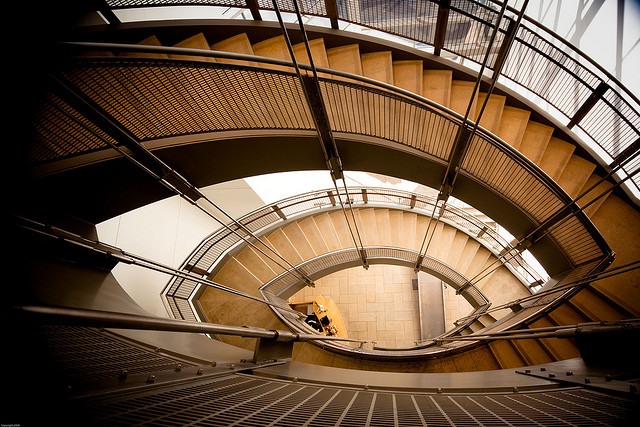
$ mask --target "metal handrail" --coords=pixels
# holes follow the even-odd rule
[[[319,212],[323,209],[331,208],[336,205],[331,199],[336,197],[332,188],[290,197],[257,209],[242,216],[236,220],[256,233],[260,234],[278,224],[283,222],[283,217],[275,213],[276,210],[287,219],[298,218],[312,212]],[[435,197],[399,190],[364,187],[351,187],[347,190],[351,197],[349,203],[364,206],[389,206],[394,208],[419,211],[428,214],[436,201]],[[209,275],[229,252],[242,242],[224,228],[220,228],[205,238],[182,264],[181,269],[191,271],[195,269]],[[453,205],[447,205],[443,213],[443,220],[449,224],[462,230],[480,242],[495,255],[511,251],[514,247],[495,230],[471,214]],[[526,286],[542,283],[547,280],[520,257],[514,257],[505,264]],[[162,293],[166,299],[175,299],[174,295],[187,293],[181,299],[190,300],[197,292],[198,282],[175,277],[166,285]],[[173,309],[173,314],[178,316],[179,310]],[[366,194],[367,200],[363,198],[363,190]]]
[[[564,72],[572,73],[571,69],[553,57],[560,53],[566,60],[576,64],[595,79],[591,84],[574,74],[573,82],[584,86],[582,97],[599,96],[600,104],[593,114],[593,121],[586,117],[576,123],[595,144],[613,159],[640,136],[640,100],[609,72],[574,45],[547,27],[525,14],[521,34],[528,31],[535,35],[535,42],[529,46],[528,53],[532,53],[550,64],[554,62]],[[418,22],[418,11],[413,18],[410,26],[404,25],[402,31],[393,25],[385,25],[391,20],[400,18],[394,12],[384,11],[392,14],[375,16],[375,20],[369,19],[368,11],[361,11],[357,14],[349,14],[350,10],[360,5],[355,1],[348,1],[336,8],[336,15],[331,15],[324,2],[304,3],[300,5],[303,14],[328,18],[336,21],[340,20],[381,31],[402,38],[435,47],[434,32],[426,29],[425,16],[434,17],[440,1],[432,0],[420,4],[421,11],[427,14]],[[492,26],[492,14],[497,14],[497,9],[504,4],[500,1],[492,0],[481,2],[474,0],[459,0],[450,3],[447,7],[454,14],[465,17],[482,28]],[[607,144],[596,125],[596,116],[600,121],[606,116],[612,126],[619,124],[618,119],[624,122],[627,129],[625,139],[619,147]],[[538,97],[571,121],[574,112],[562,109],[550,98],[530,84],[530,76],[518,78],[502,71],[501,76],[514,82],[517,86]],[[484,47],[467,52],[469,47],[465,43],[452,45],[450,43],[443,48],[456,55],[478,63],[485,51]],[[126,9],[130,7],[151,6],[162,6],[168,2],[155,0],[128,2],[123,0],[109,4],[111,10]],[[197,1],[182,3],[205,4],[213,6],[229,6],[227,1],[210,0],[205,2]],[[534,48],[538,41],[543,43],[555,50],[556,54],[550,54]],[[295,11],[289,2],[278,2],[279,9],[290,12]],[[608,84],[607,95],[597,92],[598,82]],[[258,9],[273,10],[273,6],[268,2],[263,2],[256,5]],[[631,182],[640,191],[640,176]],[[517,41],[524,46],[528,43],[517,35]],[[507,10],[515,14],[519,11],[508,5]],[[602,159],[603,165],[607,166],[612,162],[607,159]],[[235,6],[241,8],[248,6],[239,1]],[[572,82],[565,82],[564,87],[572,87]],[[500,29],[501,33],[507,34],[508,29]],[[513,62],[522,62],[516,57]],[[557,45],[562,44],[564,49]]]

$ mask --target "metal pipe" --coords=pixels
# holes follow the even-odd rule
[[[257,327],[237,326],[180,320],[105,311],[77,308],[46,306],[26,305],[24,306],[15,306],[14,310],[19,314],[26,314],[50,322],[77,326],[98,327],[120,329],[153,330],[168,332],[179,332],[238,336],[248,338],[256,338],[267,339],[282,342],[302,342],[318,340],[361,342],[365,341],[334,336],[326,336],[318,334],[301,334],[280,330],[269,330]]]

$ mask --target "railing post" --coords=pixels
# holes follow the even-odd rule
[[[449,13],[450,0],[439,0],[438,3],[438,8],[436,26],[434,38],[434,54],[439,56],[444,45],[446,35]]]
[[[257,0],[246,0],[246,5],[249,9],[251,13],[254,20],[262,20],[259,10],[259,6],[258,5]]]
[[[330,20],[331,26],[334,29],[339,29],[338,20],[338,15],[337,0],[325,0],[325,7],[327,16]]]

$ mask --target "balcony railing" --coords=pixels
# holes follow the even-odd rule
[[[254,235],[260,236],[287,221],[329,209],[337,209],[337,200],[343,199],[353,206],[371,207],[375,206],[415,211],[427,216],[432,215],[437,199],[430,196],[393,189],[379,188],[351,187],[338,195],[334,189],[316,191],[288,198],[255,210],[237,219],[237,223],[229,224],[229,227],[222,227],[205,238],[185,261],[181,267],[184,271],[198,272],[203,275],[211,275],[224,260],[226,255],[243,246],[248,230]],[[513,251],[513,246],[493,228],[468,212],[448,203],[442,212],[440,220],[459,229],[478,241],[496,256]],[[173,317],[195,320],[192,300],[201,286],[194,281],[183,278],[173,278],[163,292]],[[545,282],[549,277],[544,276],[517,254],[516,256],[504,258],[505,266],[528,288]],[[457,290],[470,280],[465,277],[451,282]],[[299,277],[285,274],[279,281],[292,280],[291,284],[297,284]],[[415,266],[419,254],[415,253],[412,261]],[[436,272],[438,268],[428,268]],[[473,307],[482,304],[478,301]],[[445,277],[454,277],[452,273]],[[280,294],[275,292],[272,287],[271,293]]]
[[[581,139],[605,167],[629,154],[624,152],[640,138],[640,102],[637,97],[601,66],[572,44],[549,29],[525,15],[523,22],[514,30],[513,18],[505,16],[500,24],[488,67],[492,68],[499,55],[502,44],[511,31],[516,31],[513,43],[506,56],[498,81],[529,98],[545,105],[561,123],[574,130],[577,138]],[[367,2],[359,0],[306,0],[298,2],[300,12],[305,15],[328,18],[335,29],[340,21],[369,28],[429,47],[437,54],[442,50],[451,55],[480,65],[487,50],[491,31],[496,26],[501,2],[496,1],[460,0],[443,1],[433,0],[414,0],[399,2]],[[246,1],[240,0],[186,0],[179,5],[208,5],[251,9],[254,17],[260,18],[260,11],[270,11],[275,9],[271,0]],[[107,0],[106,4],[113,10],[142,7],[177,5],[173,0]],[[637,199],[640,195],[640,176],[636,175],[623,185]],[[296,11],[291,0],[277,0],[279,9],[288,12]],[[628,176],[637,168],[638,162],[622,167],[620,179]],[[506,9],[514,14],[519,12],[511,8]]]

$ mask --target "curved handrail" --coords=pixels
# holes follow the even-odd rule
[[[254,128],[258,125],[276,128],[313,129],[310,113],[302,97],[300,83],[291,72],[230,64],[195,62],[191,60],[105,57],[101,58],[78,58],[70,60],[69,67],[60,67],[63,77],[93,99],[106,113],[115,117],[141,140],[184,134],[193,134],[205,130]],[[325,69],[319,70],[358,82],[326,78],[321,79],[323,94],[328,100],[330,123],[334,131],[358,134],[364,132],[421,150],[443,161],[448,157],[455,132],[461,124],[460,116],[420,96],[373,80]],[[472,176],[506,198],[536,222],[542,222],[572,200],[554,182],[527,159],[507,144],[480,127],[472,140],[468,156],[462,164],[461,173]],[[386,103],[396,103],[439,122],[439,128],[429,128],[432,146],[425,146],[424,128],[419,135],[394,133],[393,129],[358,128],[363,124],[341,122],[340,108],[365,108],[371,104],[380,109],[376,114],[388,114]],[[586,216],[582,213],[550,234],[561,248],[568,248],[567,255],[577,264],[610,251]],[[222,91],[224,103],[237,103],[237,108],[214,104],[212,99],[204,98],[195,103],[173,105],[169,111],[161,101],[164,94],[155,92],[158,80],[167,85],[174,84],[178,95],[190,85],[213,84],[212,93]],[[234,97],[223,96],[233,85],[225,85],[225,79],[243,79],[239,84],[256,85],[256,91],[246,90]],[[118,94],[129,93],[133,86],[139,95],[150,97],[141,111],[137,96],[114,99],[109,89]],[[201,52],[207,56],[213,56],[220,53],[195,49],[182,49],[174,52],[190,55]],[[261,119],[244,111],[248,105],[258,106],[265,122],[255,123]],[[508,165],[508,173],[496,177],[496,167],[486,168],[487,163]],[[272,95],[284,96],[285,102],[273,104]],[[232,121],[218,124],[215,109],[221,109],[219,117]],[[273,64],[284,65],[292,62],[264,59]],[[570,247],[575,238],[588,243]],[[158,123],[177,127],[173,129],[157,128]],[[185,114],[190,120],[170,120],[174,114],[183,119]],[[263,58],[247,55],[244,59],[255,61]],[[202,73],[202,80],[193,79],[195,73]],[[145,50],[149,48],[135,45],[131,49]],[[443,126],[447,127],[449,135],[442,135]],[[268,87],[270,93],[263,93],[258,89]],[[340,91],[347,91],[351,96],[340,96]],[[122,108],[127,101],[131,111]],[[380,101],[371,103],[371,95]],[[489,148],[491,162],[486,161]],[[184,72],[184,80],[176,80]],[[162,114],[168,115],[166,121],[162,120]],[[482,149],[475,153],[475,146]],[[425,126],[426,121],[416,125]]]
[[[640,137],[640,100],[609,72],[578,48],[555,32],[525,14],[515,39],[512,51],[526,49],[526,56],[533,56],[538,69],[545,69],[545,63],[557,65],[561,73],[574,73],[563,61],[574,63],[581,71],[589,74],[589,79],[573,74],[573,81],[566,81],[562,76],[562,87],[581,86],[580,104],[560,106],[552,98],[553,94],[545,93],[534,85],[542,82],[549,83],[549,73],[543,71],[533,78],[530,72],[523,76],[509,75],[510,64],[516,66],[527,61],[509,52],[500,76],[508,79],[531,95],[538,97],[565,117],[568,123],[581,129],[585,133],[575,138],[589,138],[602,152],[596,155],[610,157],[599,159],[603,166],[608,166],[628,147]],[[303,15],[323,17],[355,24],[381,31],[408,40],[436,47],[435,32],[429,28],[435,27],[439,1],[427,0],[408,11],[405,7],[401,12],[408,15],[410,21],[403,20],[404,25],[389,24],[390,20],[399,22],[401,17],[395,11],[385,10],[385,14],[381,15],[360,9],[360,2],[346,0],[330,8],[323,2],[300,2],[300,10]],[[474,0],[456,0],[447,5],[450,14],[457,16],[462,16],[479,26],[478,34],[494,25],[494,21],[502,2],[495,0],[481,2]],[[458,43],[444,38],[444,49],[460,57],[479,63],[485,53],[485,47],[481,42],[471,47],[464,43]],[[106,3],[114,10],[138,7],[172,5],[171,1],[153,0],[141,1],[113,0]],[[587,115],[578,118],[575,113],[582,103],[594,96],[600,99]],[[191,4],[215,6],[231,6],[227,0],[183,1],[181,5]],[[615,137],[601,129],[602,120],[607,120],[608,127],[622,127],[622,131],[615,132]],[[281,11],[296,12],[291,2],[281,1],[277,4]],[[267,1],[256,4],[257,9],[274,10],[273,4]],[[636,176],[630,182],[640,192],[640,177]],[[246,2],[238,1],[231,5],[241,8],[249,7]],[[504,38],[509,30],[502,25],[498,34]],[[508,5],[507,10],[515,14],[520,12]],[[545,49],[540,49],[535,46],[540,43],[545,44]],[[536,35],[532,42],[528,40],[529,34]],[[622,168],[627,175],[633,171]]]
[[[334,189],[326,189],[293,196],[257,209],[242,216],[236,220],[255,235],[260,235],[282,223],[284,219],[300,218],[335,206],[337,197]],[[380,206],[421,212],[425,215],[430,215],[436,203],[436,198],[416,193],[393,189],[362,187],[348,187],[349,203],[355,206]],[[180,268],[191,272],[196,271],[209,275],[224,258],[229,253],[244,242],[237,234],[223,227],[205,237],[184,262]],[[511,251],[514,247],[496,231],[473,215],[448,203],[442,213],[443,221],[463,231],[478,241],[496,256]],[[176,317],[184,314],[176,306],[179,300],[190,300],[197,293],[198,283],[187,279],[175,278],[170,281],[162,292],[166,299],[171,301],[172,313]],[[521,257],[512,257],[504,263],[514,275],[527,286],[545,282],[546,278],[542,276]],[[341,190],[341,197],[346,200],[347,194]],[[190,303],[183,308],[191,307]]]

